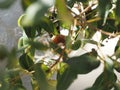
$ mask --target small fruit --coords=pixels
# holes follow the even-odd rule
[[[53,36],[52,41],[56,44],[62,43],[65,44],[65,36],[63,35],[55,35],[57,36]]]

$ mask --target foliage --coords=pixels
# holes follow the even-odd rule
[[[100,51],[103,46],[102,40],[103,42],[106,37],[113,38],[120,38],[119,28],[120,24],[120,14],[119,10],[120,4],[120,0],[21,0],[21,5],[25,13],[19,17],[18,21],[18,25],[21,29],[23,33],[22,37],[18,40],[18,49],[15,48],[10,51],[7,50],[4,46],[0,45],[0,63],[4,63],[7,62],[4,69],[0,69],[0,90],[29,90],[23,84],[24,80],[21,79],[20,71],[21,72],[30,76],[30,84],[33,90],[67,90],[72,83],[77,77],[78,74],[86,74],[99,67],[100,64],[103,64],[104,68],[102,73],[98,77],[94,83],[92,87],[87,87],[86,90],[111,90],[109,89],[120,90],[120,85],[119,81],[114,71],[120,72],[120,64],[119,60],[120,56],[120,44],[118,40],[115,46],[117,47],[112,54],[107,54]],[[91,51],[86,52],[82,55],[77,53],[77,54],[71,56],[71,52],[78,51],[82,53],[81,49],[84,50],[85,45],[90,44],[94,45],[98,48],[92,48]],[[0,8],[4,9],[9,7],[13,4],[15,0],[6,0],[4,1],[0,1]],[[102,33],[101,38],[94,38],[94,34],[98,32]],[[52,80],[52,76],[56,76],[56,78]],[[65,31],[63,36],[62,31]],[[111,48],[107,48],[108,51]]]

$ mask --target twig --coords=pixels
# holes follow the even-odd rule
[[[118,36],[120,34],[116,34],[104,31],[101,29],[93,27],[92,26],[88,24],[89,28],[93,29],[91,30],[100,31],[102,34],[114,37]]]
[[[49,68],[48,72],[50,72],[53,67],[59,62],[60,62],[61,58],[62,58],[66,48],[65,46],[64,49],[63,48],[62,52],[59,57],[53,65]]]

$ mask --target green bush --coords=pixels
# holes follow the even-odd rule
[[[86,90],[109,90],[113,88],[115,90],[120,90],[120,84],[118,79],[114,71],[120,72],[120,62],[118,61],[120,57],[120,47],[119,40],[116,46],[116,49],[112,55],[108,55],[104,53],[99,54],[98,50],[94,49],[81,55],[80,54],[72,55],[71,57],[71,52],[78,51],[84,47],[87,43],[94,45],[99,48],[103,46],[103,43],[101,43],[106,37],[115,38],[119,39],[120,33],[119,35],[120,15],[119,9],[120,5],[120,0],[21,0],[21,5],[24,11],[18,20],[18,25],[21,29],[24,35],[19,39],[18,43],[18,47],[8,52],[4,46],[0,46],[0,58],[1,62],[7,59],[7,63],[5,71],[0,72],[0,90],[26,90],[23,84],[24,80],[21,80],[22,76],[27,75],[31,78],[29,82],[34,90],[67,90],[68,88],[77,77],[78,74],[86,74],[99,67],[100,64],[103,64],[104,68],[102,73],[98,77],[94,83],[92,87],[87,87]],[[9,0],[9,2],[6,0],[0,3],[0,8],[4,9],[10,7],[15,0]],[[99,42],[92,38],[96,32],[101,32],[101,37]],[[62,30],[65,31],[67,30],[67,35],[64,31],[65,36],[61,34]],[[56,75],[56,79],[52,79],[52,75]],[[24,75],[20,75],[21,72]]]

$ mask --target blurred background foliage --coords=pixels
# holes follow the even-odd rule
[[[109,90],[111,89],[116,90],[120,90],[120,82],[117,77],[113,70],[120,72],[120,64],[119,60],[120,56],[120,42],[119,44],[120,32],[119,28],[120,26],[120,13],[119,9],[120,5],[120,0],[21,0],[21,5],[24,11],[18,20],[18,25],[21,29],[23,33],[18,42],[18,48],[14,48],[10,51],[6,49],[7,48],[0,44],[0,63],[5,65],[5,67],[1,66],[0,71],[0,90],[67,90],[71,83],[76,79],[78,74],[86,74],[97,68],[101,64],[105,65],[103,71],[97,78],[92,87],[85,88],[88,90]],[[117,44],[115,46],[116,48],[112,54],[112,55],[104,53],[100,54],[99,50],[103,45],[102,41],[107,37],[108,39],[113,38],[118,38]],[[97,49],[93,48],[88,52],[81,55],[77,54],[70,56],[72,52],[82,49],[87,43],[95,45],[98,47]],[[0,8],[5,9],[9,8],[16,0],[2,0],[0,3]],[[96,40],[97,38],[93,39],[93,35],[97,32],[100,32],[101,34],[100,40]],[[26,75],[31,78],[26,80],[22,79]],[[29,85],[30,83],[31,88],[24,84],[25,80]],[[111,48],[106,48],[109,49]]]

